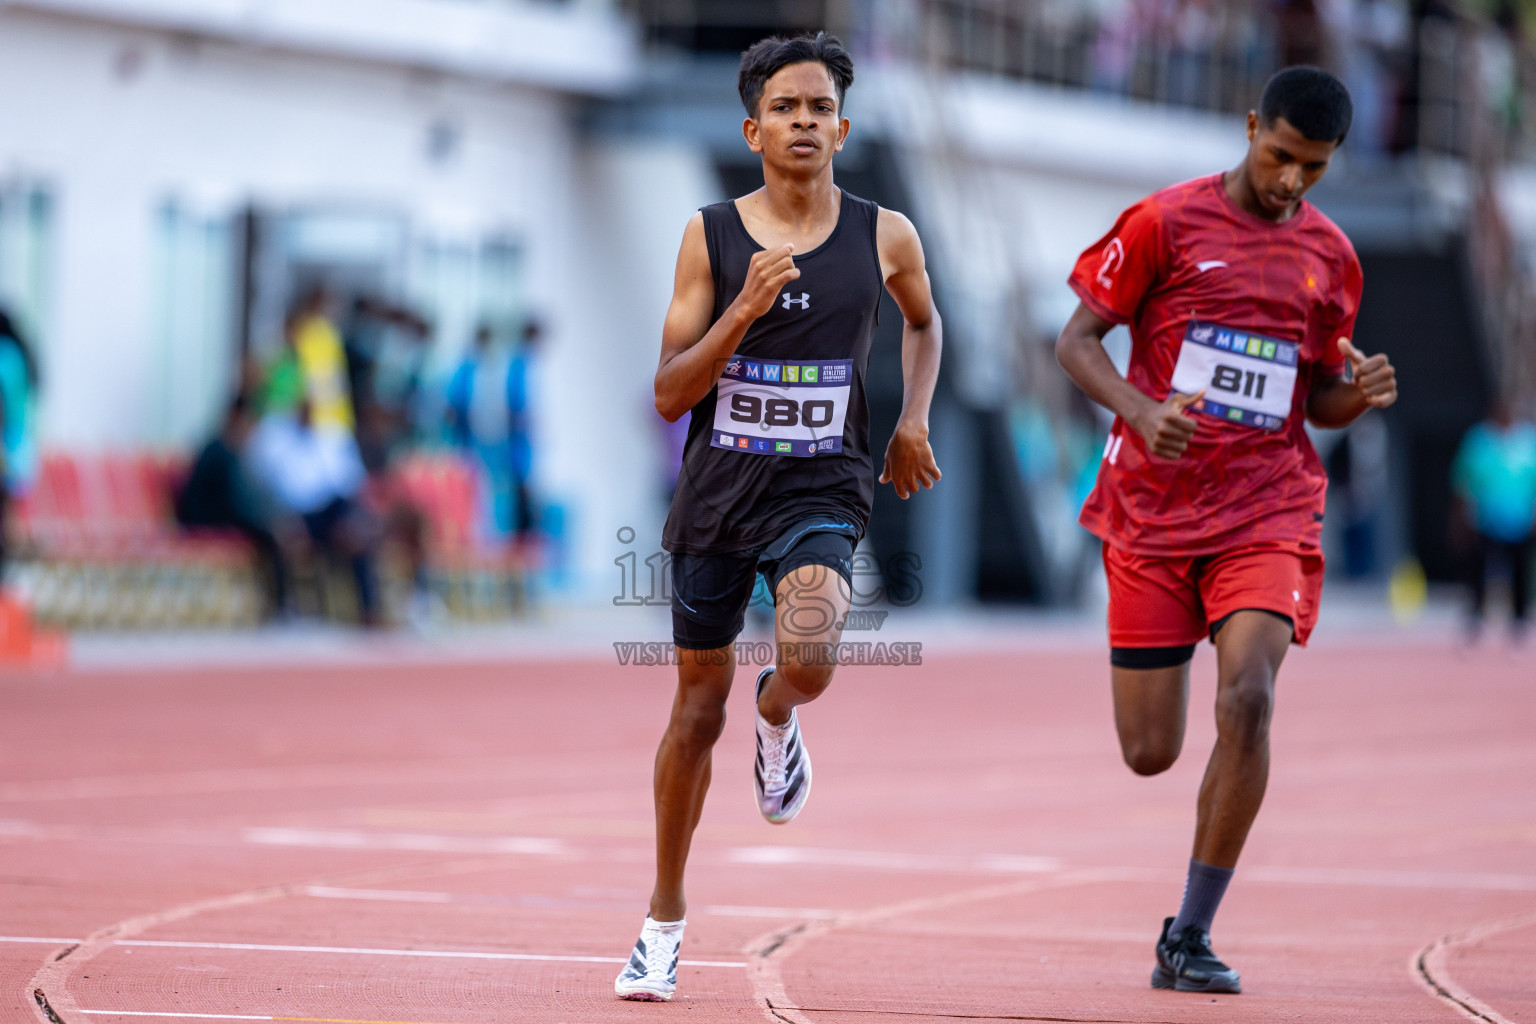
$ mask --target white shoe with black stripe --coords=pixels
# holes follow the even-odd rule
[[[686,921],[658,922],[647,916],[629,960],[615,981],[615,992],[620,998],[641,1001],[671,1001],[676,987],[676,975],[680,946]]]
[[[780,824],[788,822],[798,814],[808,797],[812,780],[811,762],[802,740],[796,712],[792,710],[789,720],[782,726],[770,725],[759,712],[756,716],[756,757],[754,773],[754,787],[761,814],[771,823]],[[760,697],[774,670],[772,665],[760,672],[756,687],[756,698]]]

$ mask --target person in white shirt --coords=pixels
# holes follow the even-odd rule
[[[366,475],[354,436],[349,431],[316,429],[312,421],[310,402],[304,399],[294,411],[269,413],[250,437],[246,452],[254,478],[261,483],[281,513],[298,520],[314,545],[329,558],[347,561],[353,573],[360,619],[365,626],[381,624],[375,556],[381,528],[356,501]]]

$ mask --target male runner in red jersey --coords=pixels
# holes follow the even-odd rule
[[[1056,342],[1060,364],[1088,395],[1117,414],[1082,522],[1104,545],[1115,719],[1124,758],[1135,773],[1152,776],[1172,766],[1181,749],[1186,715],[1189,664],[1196,642],[1209,635],[1218,655],[1217,740],[1201,786],[1192,856],[1181,911],[1164,922],[1151,985],[1185,991],[1239,993],[1239,976],[1212,953],[1208,931],[1264,794],[1269,768],[1268,730],[1276,675],[1290,643],[1305,644],[1316,620],[1323,570],[1319,544],[1327,480],[1303,426],[1340,427],[1396,399],[1395,373],[1384,355],[1366,357],[1349,343],[1362,290],[1362,270],[1347,236],[1302,196],[1322,177],[1350,125],[1352,102],[1339,80],[1315,68],[1293,66],[1273,76],[1247,120],[1248,152],[1236,170],[1166,188],[1126,210],[1110,233],[1081,255],[1069,282],[1082,301]],[[1101,345],[1104,334],[1119,323],[1129,323],[1133,342],[1127,378],[1120,377]]]

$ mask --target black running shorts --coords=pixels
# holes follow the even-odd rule
[[[775,540],[763,546],[739,552],[711,555],[673,554],[671,559],[672,607],[675,644],[682,649],[713,650],[730,646],[744,626],[745,614],[753,594],[756,577],[760,572],[774,595],[781,580],[793,570],[806,565],[824,565],[837,571],[852,586],[852,558],[858,538],[856,526],[848,522],[819,517],[798,522]]]

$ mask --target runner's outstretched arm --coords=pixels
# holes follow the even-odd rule
[[[1172,391],[1165,401],[1159,402],[1145,394],[1120,375],[1103,346],[1103,338],[1115,325],[1080,303],[1058,337],[1055,349],[1059,364],[1083,392],[1100,405],[1110,410],[1144,437],[1152,454],[1165,459],[1175,459],[1182,455],[1196,429],[1197,421],[1183,410],[1202,397],[1203,391],[1189,397]]]
[[[1343,337],[1338,342],[1340,351],[1350,363],[1353,380],[1339,376],[1320,376],[1313,381],[1306,401],[1306,414],[1310,423],[1321,428],[1338,428],[1348,425],[1370,408],[1385,408],[1394,403],[1397,397],[1395,370],[1383,353],[1368,357]]]
[[[715,385],[748,327],[771,308],[781,286],[801,275],[793,262],[791,245],[760,251],[751,258],[747,279],[741,292],[713,326],[714,284],[704,232],[702,212],[690,219],[681,245],[675,274],[674,293],[664,324],[661,357],[654,381],[655,407],[668,422],[675,422],[701,401]]]
[[[887,449],[880,482],[892,484],[902,500],[921,488],[928,489],[942,477],[928,441],[930,408],[938,377],[942,345],[942,322],[934,303],[921,242],[911,222],[904,215],[881,208],[877,224],[877,244],[886,287],[904,317],[902,355],[904,388],[903,409]]]

